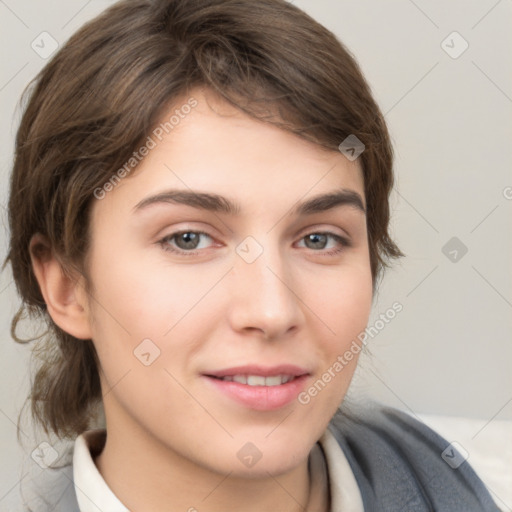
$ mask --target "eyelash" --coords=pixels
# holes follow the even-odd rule
[[[170,234],[158,241],[164,251],[170,252],[176,254],[186,256],[194,256],[198,255],[200,251],[186,251],[173,248],[168,242],[176,237],[186,233],[192,233],[206,236],[209,238],[214,239],[209,234],[203,231],[185,230],[181,230]],[[336,256],[352,245],[349,239],[334,233],[326,231],[314,231],[303,236],[300,240],[304,239],[308,236],[313,234],[320,235],[324,235],[333,239],[342,246],[340,248],[328,250],[324,254],[331,256]],[[323,252],[320,250],[316,251],[312,250],[314,252]]]

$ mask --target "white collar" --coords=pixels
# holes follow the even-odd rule
[[[73,475],[76,494],[80,512],[129,512],[108,486],[96,466],[90,451],[94,443],[104,443],[106,429],[95,429],[86,431],[77,437],[75,441],[73,459]]]
[[[331,512],[364,512],[364,507],[360,490],[352,470],[346,457],[338,442],[332,433],[328,428],[319,440],[325,454],[329,477],[331,501]]]
[[[90,449],[101,451],[106,432],[104,428],[87,431],[77,437],[75,441],[73,459],[73,475],[76,494],[80,512],[129,512],[108,486],[96,466]],[[342,450],[331,431],[327,429],[319,440],[325,454],[329,478],[331,501],[331,512],[364,512],[361,494],[356,480],[348,462]]]

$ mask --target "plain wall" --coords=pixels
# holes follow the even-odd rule
[[[406,255],[385,277],[375,301],[370,326],[397,301],[404,308],[367,343],[372,356],[363,355],[350,395],[366,394],[410,412],[472,417],[481,420],[482,427],[496,419],[512,419],[512,266],[512,152],[512,59],[512,3],[508,1],[376,1],[294,0],[296,4],[334,32],[355,55],[388,122],[396,153],[396,189],[392,198],[394,238]],[[67,1],[0,1],[1,103],[0,133],[1,225],[1,254],[4,259],[7,247],[6,206],[14,136],[20,116],[16,105],[23,88],[46,62],[31,48],[31,42],[45,30],[61,44],[81,25],[113,2],[77,0]],[[0,333],[2,341],[0,404],[0,510],[12,510],[22,453],[16,439],[16,417],[29,390],[29,349],[10,340],[10,321],[19,301],[8,269],[0,277]]]

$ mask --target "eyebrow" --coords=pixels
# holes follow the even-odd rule
[[[166,203],[186,205],[195,208],[218,213],[222,213],[234,216],[240,213],[241,209],[240,205],[225,197],[217,194],[187,190],[172,189],[146,198],[137,203],[133,209],[136,212],[143,210],[152,205]],[[354,190],[346,189],[341,189],[331,193],[322,194],[300,203],[294,207],[291,213],[296,216],[309,215],[330,210],[337,207],[345,206],[354,208],[366,215],[366,210],[361,195]]]

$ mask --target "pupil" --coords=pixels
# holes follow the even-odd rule
[[[184,241],[185,248],[195,248],[197,244],[197,240],[196,240],[198,237],[196,233],[183,233],[182,232],[181,237]]]
[[[327,235],[317,234],[310,234],[306,239],[306,245],[308,245],[308,242],[312,242],[314,244],[320,241],[321,241],[325,242],[326,236]]]

